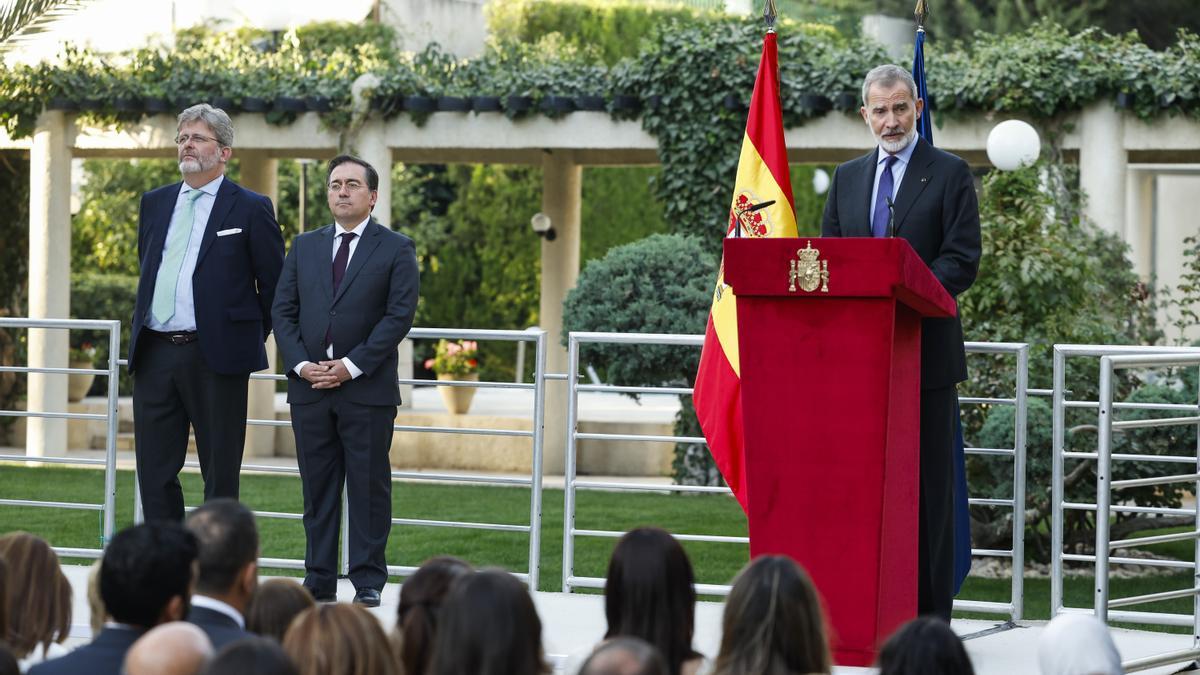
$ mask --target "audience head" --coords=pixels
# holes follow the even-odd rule
[[[662,653],[672,675],[678,675],[684,662],[700,656],[692,647],[696,595],[692,567],[686,554],[680,545],[669,533],[657,528],[639,528],[630,531],[618,540],[610,560],[605,588],[605,610],[608,627],[605,637],[634,636],[647,641]]]
[[[283,641],[283,648],[297,665],[301,675],[395,675],[399,674],[398,663],[379,621],[364,608],[349,604],[324,604],[315,606],[301,613],[288,628]]]
[[[257,583],[257,560],[259,552],[259,537],[254,517],[250,510],[234,499],[223,498],[208,501],[190,513],[185,522],[186,528],[196,537],[198,544],[198,571],[195,587],[196,593],[223,600],[239,611],[243,611]]]
[[[204,667],[213,654],[212,644],[202,629],[190,623],[178,621],[161,624],[145,633],[131,646],[125,657],[124,672],[128,675],[197,675]]]
[[[72,618],[72,589],[52,548],[43,539],[24,532],[14,532],[0,536],[0,557],[5,560],[7,582],[5,609],[7,631],[3,637],[18,660],[39,648],[43,650],[53,643],[63,641],[68,637]]]
[[[92,635],[98,635],[107,619],[107,611],[100,593],[100,573],[102,561],[98,558],[89,568],[87,584],[87,597],[89,608],[89,619]]]
[[[943,620],[932,617],[920,617],[904,625],[887,640],[879,654],[880,675],[974,675],[973,668],[960,639]]]
[[[591,655],[584,663],[579,671],[580,675],[668,675],[667,665],[661,654],[656,648],[638,637],[616,637],[599,644]]]
[[[20,675],[21,673],[17,659],[7,644],[0,642],[0,675]]]
[[[504,570],[490,569],[474,574],[462,576],[453,583],[440,611],[430,672],[439,675],[532,675],[551,672],[544,659],[541,641],[542,626],[531,598],[523,583]]]
[[[800,566],[786,556],[763,556],[755,560],[740,572],[725,603],[721,648],[715,664],[715,673],[728,675],[746,673],[830,673],[831,663],[823,616],[819,598],[808,576]]]
[[[436,633],[440,608],[453,582],[460,577],[472,573],[473,569],[470,564],[458,558],[446,556],[429,559],[401,585],[396,627],[397,649],[405,675],[423,675],[428,671]]]
[[[190,601],[193,566],[197,557],[197,544],[194,536],[179,523],[161,521],[132,526],[116,534],[107,546],[102,561],[100,575],[100,594],[109,616],[116,622],[147,628],[166,622],[180,620],[186,616]]]
[[[281,642],[290,623],[302,612],[315,604],[311,594],[299,583],[289,578],[273,578],[265,581],[258,585],[251,597],[245,613],[246,629],[251,632]]]
[[[2,642],[7,635],[8,631],[8,595],[7,588],[9,580],[7,569],[7,565],[2,555],[0,555],[0,642]]]
[[[1121,659],[1106,625],[1093,615],[1063,614],[1050,621],[1038,639],[1038,657],[1042,675],[1119,675],[1123,673]]]
[[[249,637],[237,640],[227,645],[209,662],[201,675],[299,675],[299,669],[280,645],[274,640],[258,637]]]

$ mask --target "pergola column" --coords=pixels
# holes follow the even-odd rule
[[[30,150],[30,249],[28,290],[30,319],[69,318],[70,282],[70,224],[71,154],[68,143],[68,121],[63,112],[52,111],[41,114],[33,135]],[[67,420],[30,417],[27,424],[26,447],[28,456],[48,456],[65,455],[67,448]],[[29,334],[28,364],[34,367],[67,367],[69,333],[63,329],[30,329]],[[30,373],[28,377],[28,411],[66,412],[68,383],[65,375]]]
[[[249,189],[269,197],[278,211],[278,160],[262,152],[234,151],[240,160],[242,184]],[[250,380],[248,395],[248,418],[275,420],[275,380]],[[275,455],[275,427],[250,424],[247,428],[244,454],[248,457],[269,457]],[[273,335],[267,338],[266,347],[269,364],[266,372],[275,373],[277,366],[277,351]]]
[[[561,344],[563,325],[563,303],[567,294],[576,284],[580,267],[582,168],[570,151],[547,151],[543,156],[543,177],[542,212],[550,218],[556,237],[552,242],[544,238],[541,243],[541,273],[539,326],[548,332],[546,365],[548,372],[566,373],[567,369],[567,351]],[[544,472],[558,475],[564,471],[566,422],[566,383],[554,380],[546,383],[545,413]]]
[[[1128,174],[1127,197],[1127,215],[1125,233],[1125,240],[1130,246],[1129,256],[1136,272],[1143,280],[1148,281],[1154,276],[1153,262],[1154,258],[1153,248],[1155,223],[1155,191],[1156,175],[1154,171],[1143,169],[1129,169]]]
[[[1080,186],[1086,195],[1084,214],[1105,231],[1115,234],[1126,241],[1130,241],[1130,233],[1126,231],[1126,191],[1127,155],[1124,146],[1124,121],[1122,115],[1108,101],[1089,105],[1081,115],[1081,135],[1079,156]]]

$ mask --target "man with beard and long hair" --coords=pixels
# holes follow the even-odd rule
[[[240,186],[223,176],[232,153],[233,126],[225,111],[200,103],[179,113],[176,140],[182,181],[147,192],[142,197],[139,214],[138,249],[140,272],[128,362],[134,378],[135,455],[145,519],[183,520],[184,504],[178,474],[184,464],[190,427],[194,433],[205,483],[204,500],[222,497],[237,499],[245,435],[249,373],[268,367],[264,342],[271,329],[270,310],[284,255],[283,239],[270,199]]]
[[[950,295],[956,297],[970,287],[977,274],[981,252],[980,218],[973,178],[966,162],[919,139],[916,124],[925,109],[911,74],[899,66],[885,65],[872,69],[863,80],[861,114],[878,145],[867,154],[837,167],[829,192],[822,220],[823,237],[899,237],[907,240]],[[950,620],[954,582],[953,501],[953,449],[955,440],[957,401],[956,384],[967,378],[961,320],[957,317],[922,320],[920,419],[920,494],[918,564],[918,612]]]

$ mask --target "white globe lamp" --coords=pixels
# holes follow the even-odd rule
[[[988,158],[995,167],[1003,171],[1011,171],[1035,163],[1040,153],[1040,139],[1036,130],[1029,124],[1021,120],[1007,120],[996,125],[988,135],[986,146]]]
[[[826,170],[819,168],[814,171],[812,182],[812,186],[815,193],[819,195],[826,193],[830,186],[831,178]]]

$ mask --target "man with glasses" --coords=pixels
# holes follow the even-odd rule
[[[347,486],[349,578],[356,590],[354,603],[378,607],[387,575],[385,548],[391,525],[391,477],[389,457],[394,420],[400,400],[397,377],[398,345],[411,328],[417,303],[419,275],[412,240],[377,223],[371,214],[377,198],[379,175],[371,165],[357,157],[342,155],[330,160],[327,176],[328,204],[336,222],[295,238],[285,262],[272,312],[280,356],[288,377],[288,398],[303,488],[304,508],[303,521],[307,539],[304,585],[317,601],[336,601],[338,539],[343,482]]]
[[[264,342],[271,329],[270,309],[284,256],[282,236],[270,199],[244,188],[223,176],[232,153],[233,127],[226,112],[201,103],[184,110],[178,117],[176,144],[182,181],[147,192],[142,197],[139,215],[138,250],[141,271],[132,325],[129,362],[134,379],[135,455],[145,520],[183,520],[184,502],[178,474],[184,465],[190,429],[194,432],[205,488],[205,500],[223,497],[238,498],[240,466],[244,448],[249,373],[268,367]]]

